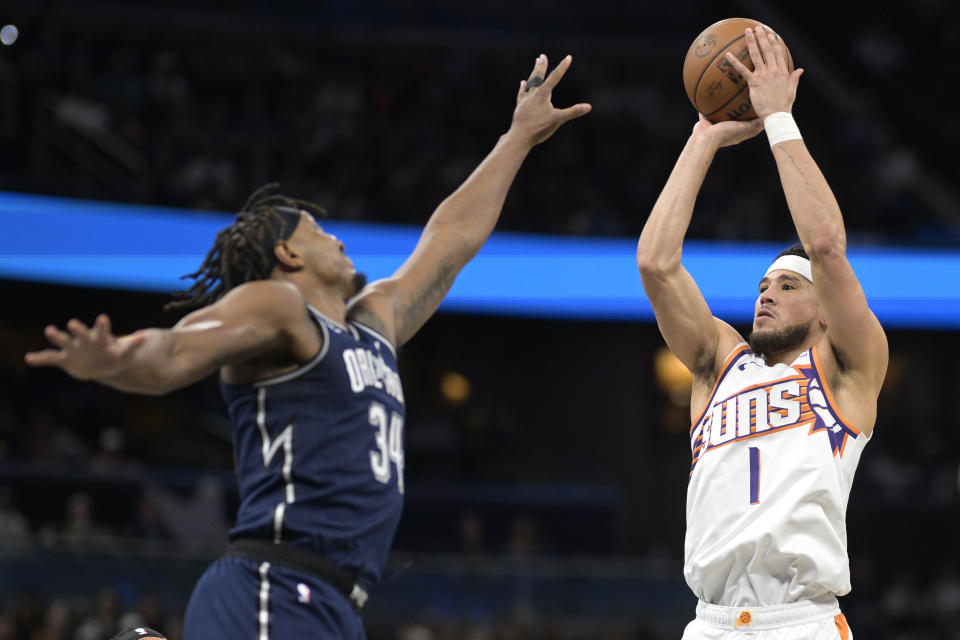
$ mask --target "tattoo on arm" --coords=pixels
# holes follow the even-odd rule
[[[439,265],[434,278],[413,294],[398,315],[400,319],[400,325],[397,330],[398,340],[402,341],[408,338],[433,314],[451,287],[459,270],[447,260]]]

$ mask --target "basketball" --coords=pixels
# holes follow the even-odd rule
[[[728,51],[734,55],[748,68],[752,70],[754,66],[749,54],[744,34],[746,28],[753,28],[763,23],[745,18],[729,18],[717,22],[707,28],[695,39],[687,52],[683,67],[683,80],[687,95],[694,107],[710,121],[715,123],[730,120],[751,120],[757,117],[751,103],[747,82],[726,58],[724,54]],[[786,49],[788,67],[791,73],[794,69],[792,56]]]

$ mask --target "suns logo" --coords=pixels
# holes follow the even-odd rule
[[[834,456],[842,456],[847,437],[858,435],[856,431],[844,423],[830,405],[814,365],[796,365],[797,374],[745,388],[726,398],[715,399],[691,430],[691,442],[693,457],[690,471],[691,475],[699,459],[713,449],[738,441],[759,437],[787,429],[809,427],[811,435],[819,431],[827,431]],[[742,364],[737,370],[744,371]]]

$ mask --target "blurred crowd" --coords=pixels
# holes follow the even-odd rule
[[[179,640],[181,636],[181,612],[168,612],[157,599],[147,596],[130,608],[122,606],[115,590],[110,587],[101,587],[92,594],[81,596],[76,595],[48,598],[42,598],[32,594],[25,594],[16,599],[0,600],[0,640],[108,640],[122,630],[145,626],[162,630],[170,640]]]
[[[509,124],[515,88],[541,49],[555,62],[570,51],[576,62],[555,97],[559,105],[588,100],[595,106],[589,117],[563,130],[545,151],[534,154],[513,189],[501,228],[569,234],[635,235],[652,205],[695,118],[679,79],[686,48],[714,12],[707,2],[650,7],[608,3],[553,3],[540,21],[531,19],[541,2],[524,9],[497,1],[479,15],[440,4],[364,2],[335,10],[326,2],[311,10],[298,3],[242,4],[224,14],[109,6],[83,10],[82,3],[23,8],[19,41],[0,51],[0,136],[8,152],[0,163],[0,182],[8,189],[226,211],[236,210],[257,185],[279,180],[289,192],[319,202],[336,218],[419,224],[465,178]],[[933,92],[896,90],[887,78],[909,76],[912,87],[932,86],[948,61],[935,53],[956,35],[948,0],[923,0],[893,25],[880,7],[868,15],[838,7],[827,25],[811,7],[759,18],[785,23],[780,27],[805,73],[795,110],[802,131],[839,197],[854,242],[960,244],[960,222],[955,189],[959,176],[945,149],[960,137],[957,123]],[[771,160],[760,141],[722,152],[702,195],[691,234],[706,238],[783,241],[793,236]]]

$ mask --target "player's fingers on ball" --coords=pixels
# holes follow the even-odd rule
[[[752,74],[751,70],[746,67],[732,52],[726,51],[725,55],[727,59],[733,66],[735,70],[743,76],[747,78]]]
[[[763,66],[763,59],[757,45],[757,40],[754,29],[748,28],[745,31],[745,37],[747,48],[755,70]]]
[[[765,66],[771,66],[775,64],[775,57],[768,37],[768,33],[762,26],[758,26],[754,41],[756,49],[759,51],[761,63]]]
[[[776,35],[772,30],[765,28],[762,25],[757,27],[757,45],[761,53],[765,65],[770,66],[776,66],[778,62],[776,40]]]
[[[572,63],[572,55],[567,55],[551,72],[544,82],[544,87],[549,90],[552,90],[564,75]]]
[[[769,31],[767,37],[769,44],[772,58],[775,62],[777,67],[785,69],[787,68],[783,42],[779,39],[777,35],[771,31]]]
[[[755,38],[756,47],[759,52],[762,59],[762,63],[766,66],[774,66],[776,62],[774,51],[770,44],[768,35],[772,32],[761,25],[757,27],[758,31]]]
[[[765,40],[769,32],[765,29],[764,25],[761,24],[754,27],[754,39],[758,47],[762,48],[766,48]]]

